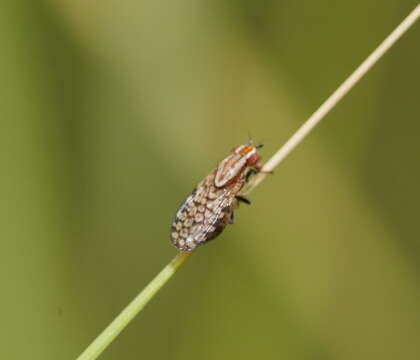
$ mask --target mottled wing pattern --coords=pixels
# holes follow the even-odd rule
[[[171,226],[171,240],[176,247],[183,251],[190,251],[209,240],[217,236],[224,228],[231,221],[235,196],[242,187],[245,181],[244,173],[233,183],[222,188],[218,188],[214,185],[217,168],[215,169],[201,182],[181,206],[178,211]]]

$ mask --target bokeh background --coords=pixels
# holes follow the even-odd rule
[[[267,159],[418,2],[413,0],[301,1],[211,1],[30,1],[3,0],[0,13],[1,136],[1,296],[0,359],[74,359],[113,318],[177,252],[168,241],[168,229],[176,208],[191,190],[233,146],[247,141],[249,132],[254,140],[264,142],[263,158]],[[420,355],[420,323],[419,164],[420,24],[416,25],[296,150],[252,194],[253,206],[239,209],[235,223],[216,240],[200,249],[104,354],[102,359],[418,359]]]

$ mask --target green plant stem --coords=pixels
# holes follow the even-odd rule
[[[76,360],[89,360],[96,359],[129,323],[145,306],[168,280],[174,275],[177,270],[191,254],[191,252],[181,252],[176,255],[174,259],[164,267],[161,271],[140,293],[103,331],[85,350]]]

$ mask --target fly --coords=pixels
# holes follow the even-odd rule
[[[227,157],[201,181],[180,207],[172,223],[170,237],[173,244],[181,251],[191,251],[220,234],[228,224],[233,223],[234,200],[250,203],[247,199],[238,194],[245,184],[252,172],[259,173],[261,169],[260,158],[256,150],[263,146],[249,143],[235,147]]]

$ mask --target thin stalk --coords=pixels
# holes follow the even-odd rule
[[[286,158],[286,157],[339,102],[377,62],[420,17],[420,3],[383,41],[354,71],[324,102],[301,126],[290,138],[265,164],[261,172],[256,176],[252,180],[244,193],[248,193],[260,183],[265,177],[267,173],[272,172],[277,165]]]
[[[395,29],[337,89],[309,118],[295,133],[267,162],[263,168],[263,172],[252,178],[244,193],[248,193],[260,183],[265,177],[267,172],[271,172],[311,131],[336,105],[376,63],[420,17],[420,3]],[[170,262],[112,322],[87,348],[76,360],[92,360],[97,358],[128,324],[144,307],[172,276],[190,255],[190,252],[181,252]]]
[[[145,306],[153,297],[166,283],[175,273],[177,270],[191,254],[191,252],[179,252],[170,263],[165,266],[161,271],[137,296],[103,331],[85,350],[76,360],[89,360],[96,359],[129,323]]]

